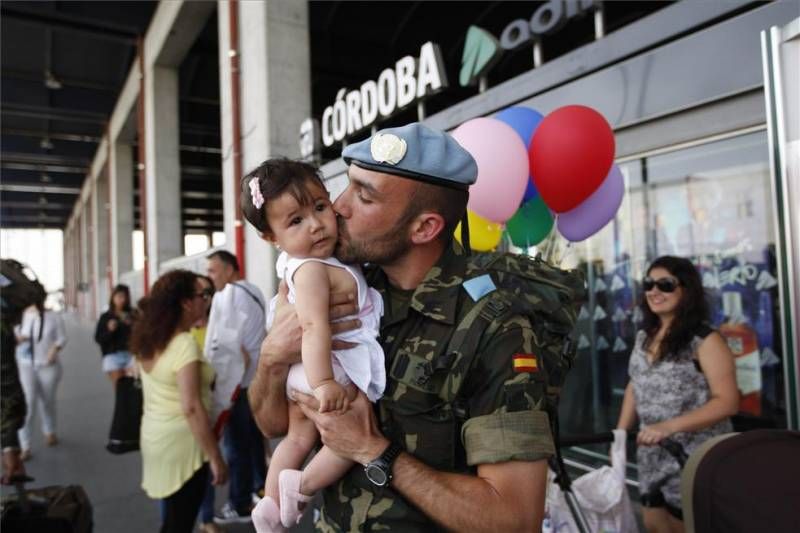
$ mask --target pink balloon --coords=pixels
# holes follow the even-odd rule
[[[471,154],[477,163],[478,175],[476,183],[471,186],[468,208],[477,214],[495,223],[504,223],[513,216],[519,206],[527,186],[529,171],[527,148],[513,128],[501,121],[493,118],[483,117],[470,120],[461,125],[452,132],[453,137]]]
[[[571,242],[581,241],[596,233],[615,217],[624,195],[624,179],[620,170],[616,164],[612,164],[611,170],[598,189],[574,209],[560,214],[557,219],[557,227],[560,233]]]

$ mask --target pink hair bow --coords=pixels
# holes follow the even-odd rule
[[[264,199],[262,194],[260,190],[259,181],[257,177],[250,179],[249,186],[251,194],[252,203],[256,209],[260,209],[264,203]]]

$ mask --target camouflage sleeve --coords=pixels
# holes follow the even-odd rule
[[[527,318],[514,316],[478,348],[479,357],[468,381],[469,417],[462,429],[462,438],[469,466],[513,460],[533,461],[547,458],[555,452],[545,405],[546,381],[539,368],[535,353],[535,338]]]
[[[16,343],[11,328],[3,326],[2,331],[2,345],[0,349],[0,441],[3,447],[19,447],[17,432],[23,425],[26,414],[26,404],[23,391],[20,382],[14,353]]]

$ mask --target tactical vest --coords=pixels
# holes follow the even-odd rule
[[[397,433],[396,427],[419,426],[414,454],[429,465],[443,470],[468,471],[460,441],[462,423],[470,417],[461,390],[483,340],[491,337],[503,323],[513,316],[528,317],[537,342],[540,371],[530,377],[542,384],[548,414],[555,419],[559,393],[576,354],[576,347],[572,337],[580,304],[585,298],[585,284],[581,273],[561,270],[537,258],[505,253],[493,253],[470,256],[465,281],[489,274],[496,289],[474,302],[464,290],[459,294],[461,312],[456,326],[442,326],[442,335],[450,334],[446,347],[438,353],[422,350],[397,352],[387,373],[396,384],[390,387],[380,403],[383,429],[390,434]],[[398,441],[402,443],[405,435],[393,434]]]
[[[457,315],[454,325],[436,321],[412,311],[402,323],[381,330],[387,357],[387,388],[378,408],[382,433],[431,467],[441,471],[469,473],[475,470],[467,464],[462,438],[462,426],[470,417],[462,387],[469,379],[480,348],[506,321],[515,316],[528,317],[539,351],[537,355],[541,371],[530,375],[537,384],[538,397],[546,403],[540,406],[554,413],[558,392],[575,357],[575,348],[570,339],[585,290],[581,274],[560,270],[538,259],[510,254],[497,253],[468,256],[464,282],[487,274],[496,288],[475,300],[463,288],[458,291]],[[378,517],[356,515],[364,510],[363,492],[348,493],[347,487],[371,493],[370,511],[381,508],[378,521],[396,531],[431,531],[437,529],[431,521],[389,489],[382,492],[368,482],[357,466],[347,476],[347,480],[338,497],[332,499],[326,491],[324,515],[341,524],[350,524],[349,529],[362,526],[363,521]],[[529,408],[530,398],[521,395],[508,400],[521,402],[520,409]],[[507,387],[506,394],[511,396],[515,393]]]

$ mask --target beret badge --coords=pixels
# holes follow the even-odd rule
[[[379,163],[386,163],[391,165],[395,165],[401,161],[406,154],[407,150],[407,146],[406,141],[393,134],[376,134],[373,138],[370,144],[370,150],[372,158]]]

